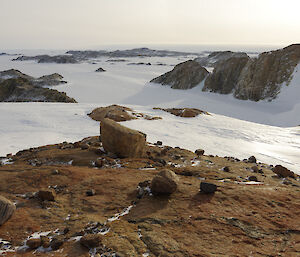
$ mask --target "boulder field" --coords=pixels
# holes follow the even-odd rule
[[[113,153],[105,151],[104,140],[105,135],[89,137],[74,143],[66,142],[23,150],[0,160],[0,202],[5,198],[3,207],[8,202],[15,211],[0,227],[0,255],[11,256],[105,256],[174,256],[178,257],[187,256],[298,256],[300,251],[300,233],[299,229],[300,215],[300,186],[299,177],[291,171],[258,162],[254,156],[242,160],[232,157],[207,156],[200,148],[195,153],[178,147],[168,147],[160,141],[153,144],[145,142],[145,155],[126,158],[120,158]]]

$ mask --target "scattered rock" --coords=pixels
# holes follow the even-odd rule
[[[101,67],[99,68],[94,72],[105,72],[107,70],[105,70]]]
[[[226,167],[223,167],[223,171],[228,172],[230,171],[230,168],[228,166],[224,166]]]
[[[163,145],[162,141],[158,141],[153,145],[162,146]]]
[[[251,163],[256,163],[257,161],[255,156],[252,156],[248,158],[248,162]]]
[[[64,238],[61,236],[56,236],[58,237],[54,237],[50,242],[50,246],[54,251],[59,249],[62,246],[64,242]]]
[[[86,195],[89,196],[94,196],[96,193],[94,189],[89,189],[91,190],[86,191]]]
[[[0,226],[6,222],[13,214],[16,209],[15,205],[10,201],[4,197],[0,195]]]
[[[104,148],[106,152],[111,152],[115,154],[121,158],[130,158],[141,157],[145,154],[146,140],[146,135],[138,131],[130,129],[121,125],[114,121],[106,118],[101,121],[100,127],[102,143]]]
[[[200,191],[204,193],[210,194],[215,193],[216,189],[217,191],[217,186],[214,184],[205,182],[201,182],[200,185]]]
[[[293,177],[294,179],[295,175],[294,172],[293,172],[281,165],[276,165],[274,169],[273,168],[273,172],[277,174],[280,177],[286,178],[287,177]]]
[[[249,176],[248,179],[250,181],[258,182],[258,180],[256,176]]]
[[[169,170],[166,169],[161,171],[152,179],[150,187],[153,194],[171,194],[175,192],[177,188],[179,179],[178,178],[178,177],[173,171]]]
[[[88,248],[88,249],[95,248],[100,246],[102,241],[102,236],[99,234],[88,234],[84,236],[80,239],[81,246],[82,245]]]
[[[101,159],[97,159],[95,162],[95,167],[101,168],[102,166],[103,168],[104,163],[105,162]]]
[[[55,201],[55,193],[51,190],[41,190],[37,192],[37,196],[40,200],[45,201],[45,200],[48,201]]]
[[[205,155],[204,154],[205,151],[202,149],[197,149],[196,151],[195,149],[195,154],[197,154],[199,156]]]

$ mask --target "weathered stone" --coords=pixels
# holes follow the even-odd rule
[[[103,119],[108,118],[117,122],[127,121],[129,120],[136,119],[136,117],[131,114],[133,111],[133,110],[127,107],[122,106],[118,105],[109,105],[111,106],[104,107],[100,107],[93,110],[92,112],[87,115],[94,120],[98,121],[102,121]]]
[[[63,237],[61,236],[56,236],[58,237],[54,237],[50,242],[50,246],[53,250],[57,250],[63,245],[64,241]]]
[[[150,187],[153,194],[171,194],[175,192],[177,188],[179,180],[178,177],[173,171],[169,170],[166,169],[161,171],[152,179]]]
[[[217,191],[217,186],[214,184],[205,182],[201,182],[200,184],[200,188],[201,192],[209,194],[215,193],[216,189]]]
[[[55,192],[52,190],[41,190],[37,192],[37,196],[40,200],[45,201],[45,200],[50,201],[55,201]]]
[[[228,172],[230,171],[230,168],[228,166],[224,166],[226,167],[223,167],[223,171]]]
[[[293,177],[295,176],[294,172],[291,171],[283,166],[280,165],[276,165],[273,171],[275,173],[280,177],[286,178],[287,177]]]
[[[94,189],[89,189],[91,190],[87,190],[86,193],[87,196],[94,196],[96,193]]]
[[[248,158],[248,162],[251,163],[256,163],[257,161],[255,156],[251,156]]]
[[[2,196],[0,196],[0,226],[6,222],[13,214],[16,209],[15,205],[10,201],[4,197]]]
[[[199,109],[193,108],[168,108],[164,109],[164,108],[155,107],[152,109],[157,110],[161,110],[172,114],[176,116],[181,117],[190,118],[195,117],[201,114],[206,114],[206,115],[210,114],[206,112]]]
[[[208,72],[208,71],[197,62],[192,60],[190,60],[179,64],[175,66],[173,70],[151,80],[151,82],[156,83],[158,83],[164,85],[169,85],[174,89],[189,89],[194,87],[200,84],[205,78],[209,73]]]
[[[250,181],[258,182],[258,180],[256,176],[249,176],[248,179]]]
[[[205,155],[204,154],[205,151],[202,149],[197,149],[196,151],[195,149],[195,154],[197,154],[199,156]]]
[[[115,153],[119,158],[124,158],[128,157],[129,158],[141,157],[145,154],[146,140],[146,135],[138,131],[130,129],[121,125],[114,121],[109,119],[104,119],[101,121],[101,125],[100,129],[102,142],[104,147],[105,151]]]
[[[28,240],[27,239],[26,245],[31,249],[35,249],[41,246],[42,245],[42,241],[41,238],[33,238]]]
[[[93,248],[98,247],[101,245],[102,240],[102,236],[99,234],[88,234],[84,236],[80,239],[81,246],[82,245],[88,248],[89,249]]]

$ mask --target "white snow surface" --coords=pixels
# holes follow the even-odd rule
[[[299,64],[295,70],[292,81],[288,87],[284,85],[281,93],[277,99],[271,102],[262,101],[256,102],[238,100],[229,95],[215,94],[201,91],[202,85],[190,90],[175,90],[165,86],[148,83],[151,79],[172,69],[174,65],[187,60],[183,57],[147,58],[126,58],[127,62],[116,62],[112,64],[103,58],[80,64],[39,64],[33,61],[19,62],[11,62],[12,56],[0,56],[0,71],[13,68],[32,76],[38,77],[56,72],[64,76],[64,80],[69,81],[65,85],[53,87],[60,91],[64,91],[79,102],[78,104],[50,103],[0,103],[0,157],[27,148],[66,141],[76,141],[88,136],[99,134],[99,123],[92,120],[86,115],[96,107],[112,104],[121,104],[150,115],[163,117],[162,120],[149,121],[145,120],[133,120],[122,124],[140,130],[147,134],[149,142],[163,141],[164,145],[177,146],[192,150],[199,148],[205,149],[206,153],[222,156],[232,156],[242,159],[254,155],[260,161],[270,164],[281,164],[300,174],[300,126],[300,105],[300,79]],[[195,118],[182,118],[157,110],[153,110],[152,107],[191,107],[209,111],[211,115],[201,115]],[[133,62],[151,62],[152,66],[140,65],[126,65]],[[94,71],[100,67],[105,68],[106,72],[98,73]],[[164,66],[154,65],[162,62]]]

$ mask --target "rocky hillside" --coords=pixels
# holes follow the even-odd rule
[[[242,161],[232,157],[207,156],[201,148],[194,153],[177,147],[173,148],[165,145],[159,141],[154,144],[146,143],[144,134],[124,128],[110,120],[110,130],[101,125],[101,131],[107,130],[100,136],[90,137],[74,143],[67,142],[20,151],[15,155],[9,155],[0,161],[0,234],[0,255],[11,256],[87,256],[164,256],[169,257],[224,256],[271,256],[275,253],[284,256],[297,256],[300,252],[299,210],[300,206],[300,185],[298,176],[280,166],[273,167],[262,163],[257,163],[254,156]],[[136,141],[125,140],[134,136],[140,134]],[[122,149],[124,153],[110,152],[114,149]],[[132,153],[131,157],[120,158],[125,153]],[[112,138],[113,133],[121,133],[118,137]],[[135,153],[136,145],[143,150]],[[124,140],[116,140],[121,136]]]
[[[190,60],[179,64],[175,66],[173,70],[162,75],[150,81],[153,83],[158,83],[164,85],[169,85],[174,89],[188,89],[192,88],[196,86],[204,80],[209,73],[208,72],[208,71],[197,62],[192,60]]]
[[[70,102],[72,103],[77,102],[72,98],[68,97],[65,92],[60,92],[56,90],[47,88],[50,86],[54,86],[66,83],[66,82],[62,80],[64,78],[62,76],[56,73],[50,75],[46,75],[39,78],[35,78],[25,74],[17,70],[8,70],[0,72],[0,102]]]
[[[249,58],[245,53],[219,52],[213,53],[205,58],[197,58],[194,62],[190,61],[178,65],[182,69],[176,69],[150,81],[157,83],[171,85],[172,89],[174,84],[178,85],[176,89],[186,89],[194,87],[193,81],[197,80],[200,75],[201,77],[201,72],[197,73],[197,70],[201,71],[200,65],[209,66],[213,66],[214,70],[207,77],[202,91],[209,91],[224,94],[228,94],[232,93],[235,97],[239,99],[256,101],[263,100],[273,100],[280,92],[282,86],[288,86],[295,68],[300,61],[300,44],[294,44],[279,50],[262,53],[256,58]]]

